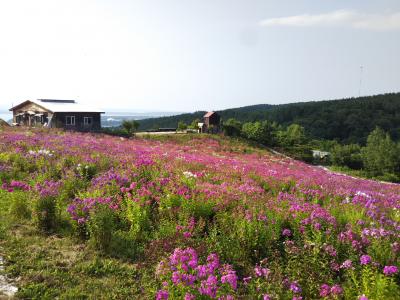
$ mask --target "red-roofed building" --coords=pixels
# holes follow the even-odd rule
[[[203,118],[204,120],[204,122],[205,130],[209,132],[215,133],[219,131],[220,123],[220,117],[218,113],[211,111],[205,114]]]

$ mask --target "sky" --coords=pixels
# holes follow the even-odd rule
[[[72,99],[110,111],[181,111],[214,110],[263,103],[273,104],[343,98],[400,91],[400,0],[278,0],[92,0],[0,0],[0,109],[6,109],[24,100],[41,98]]]

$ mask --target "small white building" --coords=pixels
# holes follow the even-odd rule
[[[205,124],[206,123],[200,122],[196,125],[198,125],[198,132],[201,133],[205,132],[206,127]]]
[[[312,150],[313,159],[314,158],[316,158],[323,159],[329,156],[330,154],[330,152],[323,151],[317,150]]]

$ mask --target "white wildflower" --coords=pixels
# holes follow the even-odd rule
[[[184,171],[183,173],[186,178],[196,178],[197,176],[198,175],[191,173],[193,172],[188,171]]]

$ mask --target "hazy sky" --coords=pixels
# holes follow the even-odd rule
[[[59,1],[55,0],[0,0],[0,108],[4,109],[25,99],[47,98],[74,99],[109,110],[189,111],[219,109],[261,103],[283,103],[357,96],[359,91],[360,66],[364,66],[361,95],[400,91],[400,0],[307,0],[276,1],[262,0],[78,0]]]

